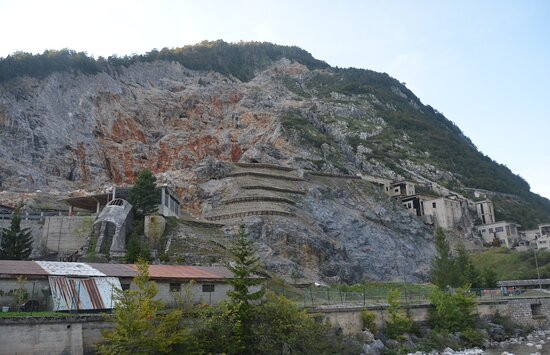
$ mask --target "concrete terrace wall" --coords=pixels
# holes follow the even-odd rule
[[[74,318],[16,318],[0,319],[0,355],[17,354],[95,354],[95,346],[102,340],[101,329],[109,329],[113,326],[100,316],[78,316]]]
[[[55,252],[59,254],[70,254],[84,246],[88,237],[92,231],[92,227],[95,216],[57,216],[53,217],[47,217],[44,222],[42,233],[42,242],[48,252]]]

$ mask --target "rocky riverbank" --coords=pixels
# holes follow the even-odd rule
[[[486,342],[487,347],[483,346],[484,349],[477,347],[469,349],[457,350],[448,347],[441,351],[424,352],[420,351],[414,352],[410,352],[409,355],[474,355],[478,354],[495,355],[535,355],[550,354],[550,330],[536,330],[525,336],[512,337],[503,341],[490,341]]]

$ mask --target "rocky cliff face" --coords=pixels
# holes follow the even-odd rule
[[[287,57],[262,64],[249,81],[242,81],[227,73],[191,70],[177,62],[160,60],[122,65],[109,65],[93,75],[76,72],[54,72],[43,78],[20,76],[0,82],[0,181],[2,190],[21,191],[39,191],[62,194],[75,189],[96,189],[108,185],[132,183],[140,169],[150,168],[160,181],[170,184],[182,198],[184,211],[195,218],[205,218],[232,189],[227,181],[228,165],[220,162],[255,162],[276,164],[300,169],[349,174],[366,173],[396,178],[429,179],[447,185],[460,185],[465,178],[464,172],[451,170],[437,159],[437,147],[419,147],[417,130],[406,130],[413,124],[438,127],[469,149],[476,149],[454,125],[427,107],[397,81],[379,73],[346,71],[323,66],[313,69]],[[305,266],[310,277],[333,281],[358,281],[366,278],[385,280],[401,278],[405,268],[414,280],[425,279],[430,259],[434,254],[431,232],[415,218],[362,181],[352,183],[315,178],[304,181],[304,193],[295,203],[299,212],[295,217],[249,216],[243,219],[267,268],[287,273],[295,263]],[[174,235],[174,246],[182,235]]]

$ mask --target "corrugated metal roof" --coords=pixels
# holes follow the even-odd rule
[[[0,275],[39,275],[46,276],[49,274],[34,261],[26,261],[4,260],[0,260]]]
[[[35,262],[42,267],[49,275],[76,276],[108,276],[103,273],[89,265],[85,263],[73,262],[62,262],[40,261]]]
[[[136,273],[129,265],[125,264],[120,264],[98,263],[87,263],[88,265],[97,270],[108,276],[119,277],[135,277]]]
[[[138,266],[131,264],[83,263],[71,262],[31,261],[0,261],[0,275],[46,276],[63,276],[86,277],[102,276],[113,277],[135,277]],[[149,265],[149,274],[151,279],[205,279],[209,280],[222,279],[228,279],[233,277],[232,273],[225,267],[208,267],[176,265]]]
[[[49,276],[49,282],[52,294],[53,308],[54,311],[89,310],[97,310],[112,309],[115,304],[115,289],[121,290],[121,286],[118,278],[114,277],[71,278],[63,276]]]
[[[227,268],[219,267],[201,267],[177,265],[149,265],[149,275],[151,279],[224,279],[233,277]],[[128,266],[137,271],[137,265],[128,265]]]

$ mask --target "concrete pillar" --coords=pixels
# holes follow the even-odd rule
[[[99,214],[100,210],[100,202],[98,201],[96,201],[96,214]]]
[[[69,210],[68,215],[71,216],[72,216],[73,212],[73,206],[71,205],[69,205]]]
[[[166,190],[163,186],[163,188],[161,188],[161,202],[159,210],[158,208],[158,213],[163,213],[165,206],[165,199],[167,198],[166,194]]]

